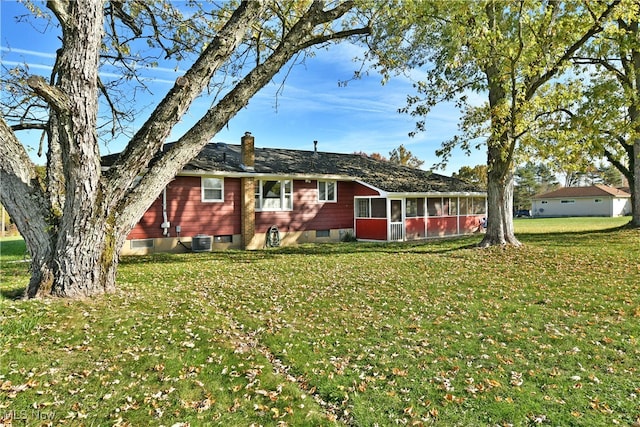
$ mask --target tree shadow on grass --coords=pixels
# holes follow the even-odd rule
[[[614,238],[620,235],[621,232],[637,230],[633,227],[629,223],[618,227],[614,227],[606,229],[589,230],[583,231],[564,231],[545,233],[519,233],[515,236],[525,244],[553,244],[557,246],[569,246],[583,243],[587,243],[595,238],[603,238],[607,237]]]
[[[2,299],[11,300],[15,301],[23,299],[25,292],[25,288],[23,287],[17,287],[19,288],[5,289],[0,290],[0,295]]]
[[[201,262],[231,261],[241,263],[253,263],[291,255],[328,256],[335,256],[362,253],[380,254],[389,253],[444,254],[467,250],[481,250],[478,246],[483,235],[467,235],[434,239],[430,239],[402,242],[351,242],[329,243],[313,243],[245,251],[237,249],[230,249],[221,251],[176,253],[161,253],[146,255],[135,255],[122,257],[120,265],[141,265],[147,263],[160,263],[175,264]],[[581,231],[538,233],[517,233],[516,237],[525,245],[546,246],[544,245],[567,246],[583,244],[589,244],[594,238],[610,236],[614,239],[617,233],[630,229],[628,225],[606,229]]]
[[[375,254],[394,253],[442,254],[467,249],[475,249],[480,241],[477,236],[457,236],[448,238],[402,242],[352,242],[330,243],[312,243],[247,251],[235,249],[220,251],[175,254],[167,253],[122,257],[121,265],[136,265],[150,262],[155,263],[170,263],[174,264],[200,262],[230,261],[241,263],[251,263],[292,255],[327,256],[336,256],[362,253]]]

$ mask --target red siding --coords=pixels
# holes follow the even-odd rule
[[[167,187],[167,219],[171,224],[170,235],[176,237],[175,226],[181,225],[181,236],[190,237],[198,234],[215,235],[225,235],[240,234],[241,223],[240,178],[224,178],[224,202],[201,202],[201,177],[177,177]],[[336,203],[322,203],[317,200],[317,181],[308,182],[295,180],[293,184],[294,196],[294,209],[290,211],[266,212],[256,212],[256,232],[266,232],[269,227],[275,224],[282,231],[326,230],[331,229],[352,228],[354,207],[353,202],[355,182],[338,182],[337,191],[338,198]],[[162,194],[160,194],[129,235],[128,239],[162,238]]]
[[[234,178],[224,178],[224,202],[201,202],[201,177],[182,177],[178,176],[167,187],[167,219],[171,224],[170,235],[176,237],[175,226],[181,225],[181,236],[194,236],[198,234],[217,235],[225,235],[240,234],[240,179]],[[162,195],[161,193],[129,235],[128,239],[158,238],[162,236],[163,230],[160,226],[163,220],[162,209]]]
[[[318,202],[317,195],[317,181],[306,182],[302,180],[294,180],[293,185],[294,199],[292,211],[272,211],[256,212],[256,233],[266,232],[270,226],[276,225],[281,232],[294,231],[340,229],[353,227],[354,212],[353,191],[354,182],[337,182],[337,202]]]
[[[484,216],[462,216],[459,218],[460,222],[460,234],[467,234],[476,232],[481,231],[481,221]]]
[[[364,185],[358,183],[354,183],[354,195],[357,196],[380,196],[379,192],[371,188]]]
[[[405,222],[406,238],[410,240],[413,239],[421,238],[425,237],[426,231],[425,233],[425,228],[426,222],[425,218],[407,218]]]
[[[383,218],[382,219],[378,218],[373,219],[368,218],[364,219],[356,219],[356,237],[359,239],[382,240],[385,241],[387,240],[387,220]]]
[[[458,234],[457,222],[458,218],[456,217],[432,217],[427,219],[427,235],[430,237],[452,235]]]

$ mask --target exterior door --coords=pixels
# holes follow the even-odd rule
[[[390,210],[389,233],[389,241],[404,241],[404,227],[403,200],[399,199],[390,199]]]

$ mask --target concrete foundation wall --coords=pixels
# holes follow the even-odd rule
[[[127,240],[121,254],[125,256],[134,255],[145,255],[155,253],[182,253],[191,252],[191,237],[184,237],[179,239],[175,237],[158,238],[135,240]],[[280,246],[293,246],[297,244],[310,243],[328,243],[341,241],[347,233],[353,234],[353,229],[334,229],[329,232],[329,237],[316,237],[316,230],[289,232],[280,232]],[[243,249],[242,235],[238,234],[232,236],[232,241],[223,243],[212,240],[212,251],[221,251],[229,249]],[[266,233],[256,233],[250,240],[246,242],[246,249],[255,250],[266,248]]]

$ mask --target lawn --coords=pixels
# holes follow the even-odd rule
[[[21,240],[1,240],[0,416],[6,425],[165,426],[265,426],[380,425],[502,426],[545,425],[561,426],[640,425],[640,231],[621,228],[627,219],[516,219],[516,232],[526,246],[518,249],[473,249],[480,237],[400,244],[341,243],[266,250],[132,257],[122,260],[116,293],[82,301],[51,300],[27,301],[16,299],[29,278]]]

